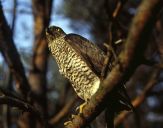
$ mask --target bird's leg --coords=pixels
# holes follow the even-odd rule
[[[79,114],[77,115],[72,114],[71,117],[72,119],[76,117],[82,113],[84,107],[87,103],[87,101],[85,102],[76,108],[76,112],[77,111],[79,110]],[[68,121],[64,123],[65,126],[72,125],[72,122],[70,121]]]
[[[79,110],[79,114],[81,114],[83,110],[83,108],[87,105],[87,101],[85,102],[76,108],[76,112],[77,111]]]
[[[71,117],[72,119],[78,117],[81,113],[82,115],[83,109],[87,103],[89,101],[86,100],[85,102],[76,108],[76,111],[79,111],[79,114],[77,115],[72,114]],[[70,125],[72,125],[72,122],[70,121],[68,121],[64,123],[65,126]]]
[[[77,116],[81,114],[82,114],[83,110],[83,108],[87,105],[88,101],[87,99],[85,102],[76,108],[76,112],[77,111],[79,110],[79,114],[77,115],[72,115],[72,118],[76,118],[74,117]],[[90,124],[89,124],[85,127],[91,128]]]

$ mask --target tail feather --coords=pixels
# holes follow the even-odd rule
[[[134,111],[134,108],[128,95],[125,89],[125,87],[123,87],[117,90],[118,89],[116,89],[112,91],[109,97],[108,107],[113,110],[117,113],[118,113],[124,110],[130,111]]]
[[[118,101],[127,106],[128,106],[129,109],[127,110],[131,110],[134,111],[135,108],[134,107],[132,104],[131,100],[129,96],[126,91],[125,86],[125,85],[121,87],[118,92],[120,96],[120,101]]]

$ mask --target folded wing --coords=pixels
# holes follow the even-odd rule
[[[92,71],[96,73],[96,75],[100,77],[102,69],[104,62],[105,57],[106,57],[103,51],[94,44],[85,38],[79,35],[75,34],[68,34],[65,38],[66,42],[68,42],[73,49],[75,49],[88,65],[92,70]]]

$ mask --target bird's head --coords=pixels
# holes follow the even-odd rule
[[[55,26],[51,26],[47,28],[46,31],[46,37],[49,43],[52,41],[57,39],[58,38],[65,36],[67,34],[59,27]]]

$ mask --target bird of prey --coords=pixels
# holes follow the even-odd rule
[[[86,101],[90,101],[89,100],[97,91],[99,87],[102,80],[101,78],[101,74],[106,56],[104,52],[93,43],[81,36],[76,34],[67,34],[60,28],[56,26],[52,26],[46,29],[46,36],[49,48],[58,65],[59,69],[59,72],[64,76],[69,79],[75,91],[80,98]],[[126,102],[122,97],[121,93],[118,90],[113,96],[114,99],[112,99],[117,106],[116,105],[117,108],[121,106],[123,106],[122,110],[126,109],[130,110],[132,108],[130,103]]]

